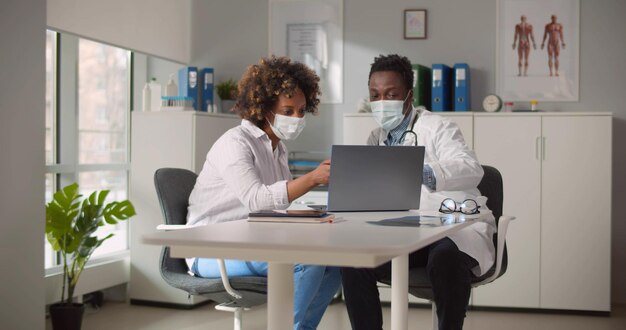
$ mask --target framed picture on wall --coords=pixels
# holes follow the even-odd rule
[[[404,11],[404,39],[427,39],[427,10],[419,9],[408,9]]]
[[[506,101],[578,101],[579,97],[579,0],[498,0],[497,13],[497,50],[496,85],[497,93]]]

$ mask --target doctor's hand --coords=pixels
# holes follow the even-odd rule
[[[316,169],[311,172],[314,182],[319,185],[321,184],[326,185],[328,184],[330,172],[330,160],[324,160]]]

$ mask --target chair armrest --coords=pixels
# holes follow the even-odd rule
[[[157,230],[161,231],[178,230],[183,229],[190,228],[189,226],[185,225],[171,225],[161,224],[156,227]]]
[[[498,227],[498,236],[496,250],[496,254],[497,258],[496,261],[496,267],[493,275],[487,278],[480,282],[474,284],[473,286],[478,286],[489,283],[495,280],[499,276],[501,269],[505,243],[509,222],[515,220],[515,216],[509,216],[503,215],[499,218]]]
[[[242,295],[234,289],[232,287],[230,284],[227,273],[224,260],[222,259],[217,259],[218,264],[220,271],[221,278],[225,289],[229,295],[236,299],[241,299]]]

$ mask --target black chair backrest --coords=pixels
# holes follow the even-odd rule
[[[503,209],[503,183],[501,173],[494,167],[483,165],[484,175],[478,186],[478,189],[482,195],[487,197],[487,207],[492,211],[498,226],[499,219],[502,215]],[[508,262],[506,245],[505,245],[500,275],[504,274],[506,270]],[[497,233],[496,233],[493,240],[496,247],[497,247]]]
[[[198,175],[189,170],[176,168],[161,168],[156,171],[154,175],[154,181],[157,194],[165,222],[167,224],[177,225],[186,224],[186,221],[189,197],[195,184]],[[169,247],[163,247],[160,259],[160,271],[163,278],[170,284],[177,283],[177,281],[170,279],[178,274],[186,274],[188,269],[185,259],[174,258],[170,257]]]
[[[189,170],[176,168],[161,168],[156,171],[154,175],[154,181],[157,194],[166,224],[179,225],[186,224],[187,211],[189,198],[195,184],[198,175]]]
[[[503,196],[503,186],[502,177],[499,171],[494,167],[483,165],[484,175],[478,186],[478,189],[482,194],[488,198],[487,204],[488,208],[492,211],[497,223],[502,214]]]

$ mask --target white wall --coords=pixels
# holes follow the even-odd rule
[[[169,59],[183,63],[188,63],[190,56],[190,29],[191,23],[190,0],[180,0],[176,1],[164,0],[110,0],[106,1],[96,0],[48,0],[47,23],[50,28],[63,32],[70,32],[87,38],[132,50]]]
[[[2,0],[0,4],[0,52],[1,56],[0,69],[0,179],[3,188],[0,193],[0,275],[0,295],[3,304],[0,310],[0,329],[44,329],[44,230],[45,226],[44,201],[44,128],[45,88],[45,26],[46,0]]]
[[[193,28],[191,32],[191,64],[200,67],[215,67],[214,79],[216,84],[229,79],[238,80],[249,64],[257,63],[262,56],[268,56],[268,1],[230,0],[192,0],[192,14]]]
[[[483,96],[495,90],[496,0],[424,0],[419,2],[404,0],[387,1],[373,0],[344,0],[344,104],[320,105],[320,116],[307,118],[307,127],[298,140],[288,145],[290,150],[328,151],[331,144],[341,142],[343,113],[355,112],[358,99],[367,96],[367,76],[374,57],[380,54],[398,53],[406,56],[413,62],[422,64],[468,62],[472,71],[472,107],[478,110]],[[626,258],[626,221],[622,221],[618,209],[626,196],[626,176],[619,174],[626,166],[626,95],[623,91],[626,66],[620,63],[626,59],[626,44],[622,41],[626,23],[622,16],[626,11],[626,1],[610,0],[582,1],[580,15],[580,102],[541,102],[541,108],[550,111],[609,111],[614,113],[613,162],[613,226],[612,299],[616,302],[626,303]],[[268,24],[266,20],[267,3],[260,1],[243,5],[242,1],[196,1],[192,2],[194,28],[192,32],[191,61],[198,65],[210,65],[216,68],[218,81],[230,77],[238,78],[246,66],[257,61],[258,57],[266,53]],[[403,9],[422,8],[428,10],[428,40],[403,40],[402,35],[402,23]]]

